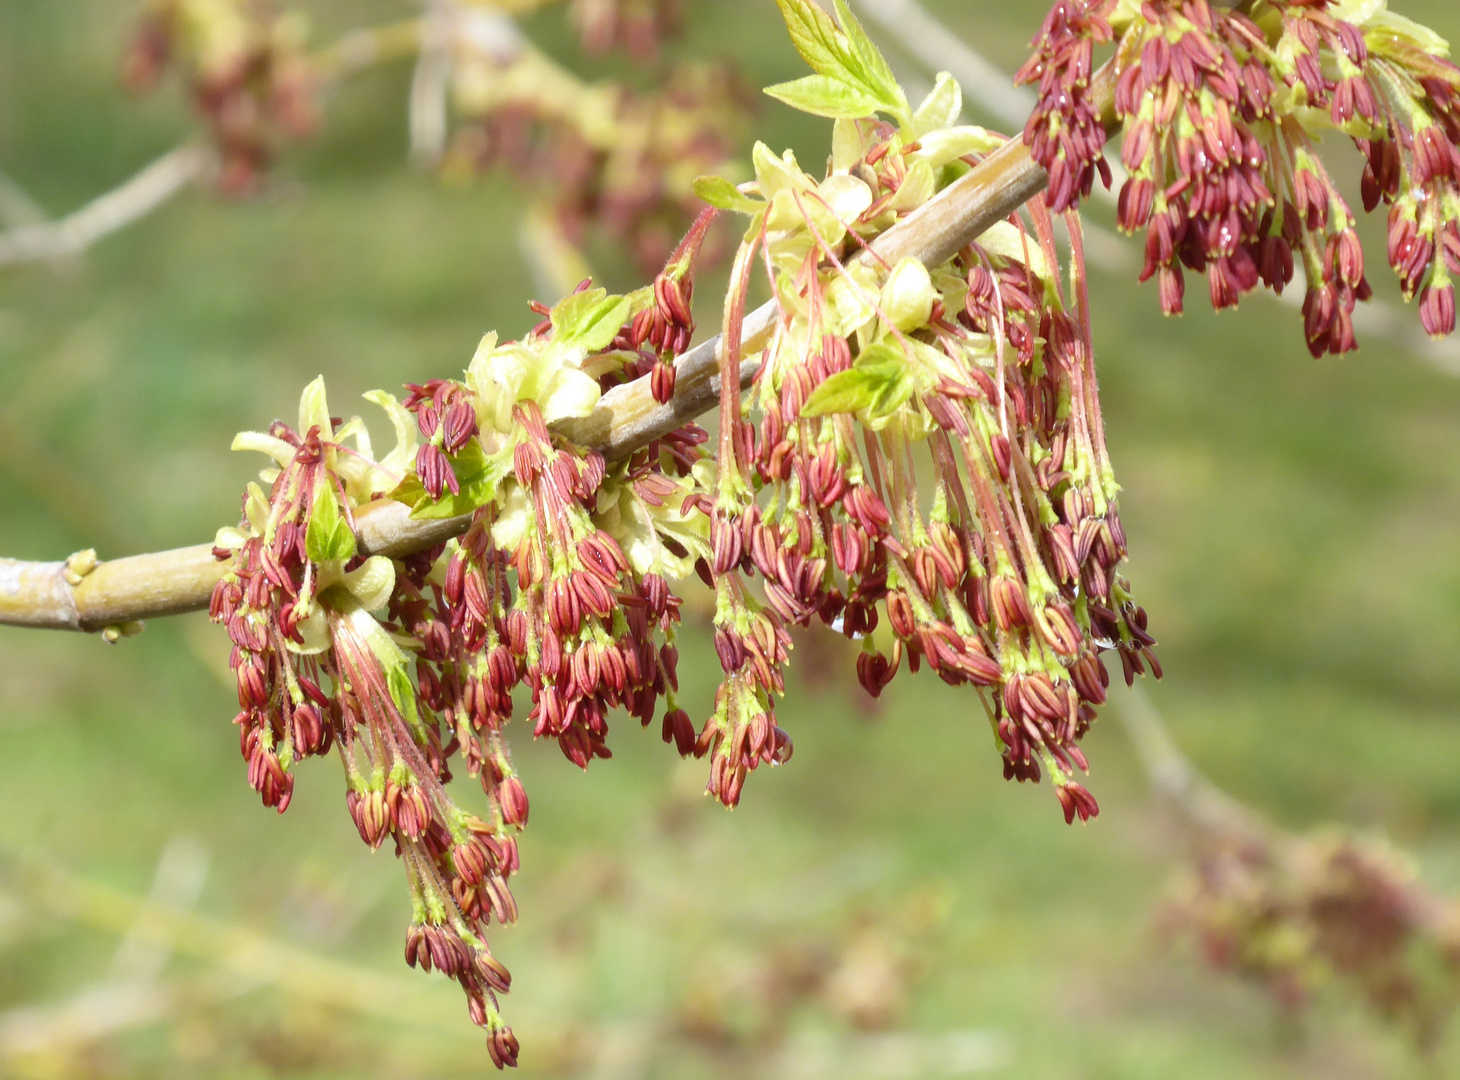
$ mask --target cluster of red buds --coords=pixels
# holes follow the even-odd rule
[[[745,267],[763,243],[782,315],[747,400],[731,393],[722,404],[720,470],[712,511],[713,572],[721,587],[717,626],[722,637],[759,643],[751,658],[759,697],[780,689],[781,627],[821,621],[864,643],[856,670],[865,689],[877,697],[903,666],[916,673],[924,663],[948,684],[974,686],[985,703],[1010,778],[1036,781],[1048,770],[1068,821],[1096,814],[1095,800],[1072,776],[1088,766],[1079,745],[1109,684],[1100,652],[1118,649],[1127,680],[1156,664],[1145,620],[1117,569],[1126,555],[1094,376],[1078,222],[1072,216],[1074,295],[1062,291],[1051,217],[1040,199],[1030,204],[1034,233],[1014,219],[995,227],[943,266],[852,259],[872,236],[933,195],[929,174],[961,149],[953,139],[910,140],[890,124],[845,124],[827,177],[815,182],[794,163],[757,147],[758,217],[736,267]],[[740,602],[747,576],[761,578],[767,611]],[[745,664],[741,648],[721,649],[728,676]]]
[[[1035,52],[1015,75],[1016,83],[1039,82],[1039,102],[1026,123],[1024,138],[1034,157],[1049,171],[1048,201],[1055,213],[1074,207],[1091,192],[1097,170],[1108,187],[1112,176],[1102,153],[1107,138],[1100,105],[1090,90],[1094,69],[1094,45],[1109,43],[1114,34],[1108,19],[1116,0],[1056,0],[1033,44]]]
[[[279,12],[269,0],[153,0],[127,51],[123,75],[128,86],[138,92],[154,86],[169,63],[176,63],[185,74],[196,108],[206,121],[221,158],[219,185],[226,194],[249,194],[271,160],[279,135],[302,139],[317,128],[314,79],[304,47],[306,28],[301,16]]]
[[[655,55],[662,40],[679,32],[683,22],[681,0],[573,0],[569,15],[586,51],[599,54],[621,47],[637,58],[648,58]]]
[[[630,378],[649,374],[652,397],[662,405],[672,398],[676,382],[675,358],[687,351],[695,329],[692,305],[695,266],[707,234],[718,212],[711,208],[702,212],[654,280],[652,287],[653,301],[636,313],[628,330],[615,340],[614,347],[637,352],[644,358],[639,364],[625,369],[623,376]]]
[[[297,427],[240,436],[234,446],[270,453],[269,492],[251,486],[241,528],[220,531],[217,556],[234,560],[214,593],[213,614],[232,634],[249,778],[270,806],[287,806],[294,759],[335,748],[343,762],[350,815],[372,849],[390,839],[405,868],[414,911],[406,960],[458,980],[500,1066],[515,1063],[518,1045],[497,1010],[510,978],[486,946],[486,927],[517,915],[509,886],[529,808],[504,738],[518,692],[530,699],[529,724],[580,768],[606,756],[613,710],[652,723],[680,754],[710,758],[709,794],[733,808],[751,770],[788,761],[793,745],[775,717],[795,627],[819,621],[862,643],[857,676],[876,697],[903,666],[976,689],[1011,779],[1052,779],[1067,822],[1096,815],[1096,801],[1074,777],[1088,768],[1080,744],[1109,685],[1101,652],[1119,651],[1126,680],[1157,666],[1145,620],[1119,570],[1126,553],[1097,394],[1079,220],[1069,215],[1069,282],[1062,277],[1051,214],[1041,199],[935,267],[908,256],[887,266],[871,244],[1004,140],[956,124],[962,96],[946,76],[916,111],[872,62],[864,35],[840,50],[896,122],[838,119],[828,171],[820,182],[757,144],[753,186],[706,178],[700,189],[718,206],[751,214],[726,296],[718,452],[705,454],[706,433],[690,422],[615,461],[566,437],[561,422],[588,417],[611,387],[645,376],[661,402],[673,394],[672,364],[690,341],[692,272],[713,213],[703,213],[650,287],[615,297],[585,281],[518,342],[484,337],[462,380],[411,384],[404,404],[379,391],[366,396],[391,412],[400,445],[377,461],[362,422],[330,417],[321,380],[306,389]],[[677,699],[677,584],[697,575],[715,589],[715,646],[724,676],[711,713],[698,731]],[[463,536],[406,558],[365,557],[357,550],[355,516],[383,497],[406,504],[415,518],[471,518]],[[742,322],[752,272],[763,259],[780,312],[749,393],[741,395]],[[449,791],[454,760],[481,784],[488,806],[481,816],[458,808]],[[827,20],[828,33],[844,33],[808,0],[795,17]],[[838,0],[845,33],[862,33]]]
[[[306,389],[297,431],[277,421],[266,435],[242,434],[235,446],[265,451],[275,458],[268,492],[251,484],[241,528],[220,530],[215,555],[232,563],[214,592],[209,614],[230,633],[241,710],[237,717],[250,785],[282,813],[292,797],[294,761],[337,749],[346,774],[346,805],[362,839],[374,850],[390,839],[406,871],[414,914],[406,945],[407,962],[443,972],[463,986],[473,1021],[487,1030],[492,1057],[500,1065],[514,1063],[518,1043],[499,1015],[496,996],[509,988],[510,975],[486,945],[485,930],[490,921],[512,922],[517,910],[506,880],[519,867],[515,832],[527,823],[527,798],[500,741],[473,739],[465,756],[486,791],[490,810],[485,819],[459,809],[448,791],[450,760],[462,746],[430,665],[450,665],[432,621],[429,576],[441,549],[399,563],[358,554],[352,514],[390,485],[392,471],[373,461],[357,419],[347,426],[328,414],[321,382]],[[412,682],[412,660],[397,642],[409,633],[421,644]],[[395,410],[400,425],[407,419],[392,399],[375,397]],[[407,461],[410,447],[404,443],[391,465]],[[359,446],[343,445],[353,431]]]
[[[505,505],[480,509],[475,524],[452,553],[445,575],[438,626],[426,628],[457,648],[456,666],[429,680],[467,742],[473,730],[494,735],[511,716],[513,690],[521,684],[530,692],[533,736],[556,739],[564,755],[578,767],[611,755],[607,745],[609,715],[620,707],[646,725],[655,718],[660,698],[672,700],[677,687],[677,650],[672,640],[680,602],[659,574],[637,572],[613,537],[596,526],[593,517],[606,466],[597,451],[582,453],[555,444],[536,405],[524,402],[513,413],[519,433],[513,453],[514,492]],[[651,477],[629,482],[652,490]]]
[[[450,459],[463,451],[478,432],[477,416],[468,391],[448,380],[432,380],[424,385],[406,384],[410,394],[403,407],[414,414],[420,434],[426,441],[418,447],[415,460],[415,472],[425,490],[433,500],[439,500],[445,489],[458,496],[461,491],[460,482]]]
[[[212,615],[234,638],[242,739],[251,784],[282,812],[292,793],[294,760],[338,748],[345,769],[348,810],[363,840],[374,849],[390,839],[406,870],[414,914],[405,949],[408,963],[440,971],[462,984],[473,1021],[488,1030],[496,1064],[514,1064],[518,1048],[496,1005],[511,979],[485,943],[489,923],[514,921],[517,907],[506,880],[519,868],[515,832],[527,824],[528,797],[513,768],[504,733],[519,687],[530,697],[533,736],[553,739],[576,766],[607,757],[608,716],[620,708],[646,725],[661,715],[663,736],[683,754],[705,753],[676,697],[678,600],[666,578],[683,579],[709,554],[707,526],[688,503],[705,433],[689,424],[614,464],[549,432],[548,423],[590,412],[604,389],[672,360],[689,339],[687,299],[697,251],[713,213],[706,213],[655,284],[625,298],[583,285],[558,305],[519,343],[485,338],[464,380],[410,384],[404,404],[379,391],[367,396],[391,412],[400,445],[377,463],[362,423],[329,417],[320,380],[305,391],[297,430],[278,422],[266,434],[244,433],[234,446],[272,455],[268,492],[251,484],[241,528],[221,530],[215,554],[233,561],[213,596]],[[361,556],[355,538],[355,512],[384,496],[409,504],[418,516],[474,515],[464,536],[402,560]],[[480,783],[490,809],[481,817],[460,809],[449,794],[453,759]]]
[[[693,179],[706,172],[723,171],[735,151],[753,103],[737,73],[725,64],[682,63],[671,66],[653,89],[640,91],[618,83],[581,84],[557,68],[546,74],[529,70],[545,62],[535,54],[512,59],[503,66],[481,56],[458,64],[456,103],[463,122],[456,133],[445,164],[448,169],[482,171],[498,166],[529,185],[549,203],[564,237],[580,245],[590,225],[603,228],[647,269],[661,265],[681,234],[703,207],[693,192]]]
[[[341,506],[334,479],[325,466],[320,430],[314,426],[302,438],[280,423],[269,434],[284,441],[296,451],[274,482],[269,497],[252,488],[245,499],[245,520],[251,527],[246,539],[216,548],[220,558],[233,557],[230,572],[214,591],[209,609],[212,620],[225,626],[233,645],[230,664],[236,675],[240,710],[234,721],[240,727],[240,749],[248,765],[248,780],[266,805],[283,812],[293,796],[292,763],[302,758],[329,751],[334,725],[317,660],[289,649],[305,645],[300,625],[316,583],[314,569],[306,550],[307,526],[316,504]]]
[[[1169,930],[1192,936],[1209,965],[1241,976],[1265,988],[1285,1011],[1297,1012],[1328,984],[1349,986],[1379,1015],[1406,1028],[1421,1048],[1432,1048],[1444,1032],[1444,1025],[1460,996],[1460,911],[1428,890],[1402,855],[1387,844],[1343,834],[1300,837],[1256,835],[1246,830],[1204,838],[1191,873],[1162,915]]]
[[[1119,194],[1119,225],[1128,232],[1146,231],[1144,280],[1158,276],[1164,312],[1182,311],[1186,270],[1206,274],[1213,308],[1230,308],[1261,283],[1281,294],[1301,265],[1308,285],[1303,307],[1305,340],[1314,356],[1356,348],[1352,312],[1370,293],[1353,215],[1317,155],[1314,140],[1335,129],[1351,138],[1367,158],[1362,194],[1367,211],[1389,203],[1389,259],[1408,299],[1418,296],[1421,321],[1431,336],[1448,335],[1455,326],[1452,274],[1460,261],[1460,70],[1448,61],[1448,46],[1427,29],[1389,12],[1384,2],[1344,6],[1328,0],[1258,0],[1253,4],[1221,5],[1209,0],[1150,0],[1137,6],[1108,0],[1057,0],[1018,78],[1039,83],[1040,101],[1023,134],[1035,158],[1051,172],[1051,209],[1073,208],[1091,189],[1095,168],[1104,170],[1102,110],[1122,132],[1122,160],[1129,173]],[[1094,46],[1114,40],[1114,90],[1102,99],[1092,70]]]

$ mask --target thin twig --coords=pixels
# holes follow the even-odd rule
[[[49,217],[41,206],[32,199],[27,192],[0,169],[0,221],[8,228],[20,227],[39,224],[49,221]]]
[[[0,235],[0,267],[36,261],[57,261],[78,255],[99,240],[152,213],[179,191],[215,170],[218,155],[209,147],[186,143],[161,156],[122,184],[61,219],[51,222],[20,189],[0,173],[0,216],[12,221],[13,227]],[[426,64],[427,51],[421,48],[422,19],[415,18],[388,25],[353,31],[314,56],[314,74],[327,86],[361,69],[396,58],[422,53],[424,70],[413,89],[411,113],[414,148],[428,145],[439,127],[444,138],[445,79],[450,67],[443,47],[437,50],[434,64]],[[437,111],[428,120],[428,108]]]
[[[173,837],[163,850],[156,867],[150,892],[143,907],[139,909],[136,920],[123,937],[113,956],[107,980],[114,984],[125,984],[139,987],[156,981],[163,972],[172,951],[149,929],[148,922],[167,921],[175,912],[192,910],[200,898],[207,876],[211,859],[209,850],[193,837],[182,834]]]
[[[159,980],[172,949],[157,933],[157,924],[167,925],[174,912],[190,910],[198,899],[207,870],[208,852],[195,841],[176,836],[166,847],[159,861],[149,897],[137,907],[135,920],[117,948],[110,970],[99,981],[83,987],[64,1002],[27,1006],[0,1012],[0,1061],[55,1053],[127,1030],[161,1021],[182,1007],[212,1004],[222,993],[230,996],[252,989],[252,985],[231,974],[215,974],[211,980]]]
[[[352,30],[311,56],[311,68],[317,78],[327,87],[360,70],[383,63],[416,55],[420,47],[422,32],[422,17],[413,17],[395,23]]]
[[[448,96],[452,66],[448,27],[454,6],[444,0],[431,0],[422,33],[422,41],[411,83],[408,108],[410,155],[412,162],[419,166],[432,167],[439,163],[445,149],[448,131]]]
[[[0,267],[38,260],[52,260],[79,254],[98,240],[153,212],[175,194],[210,171],[216,159],[212,150],[199,145],[185,144],[170,151],[146,166],[127,181],[59,220],[19,226],[0,235]]]
[[[4,172],[0,170],[0,222],[7,230],[48,224],[51,220],[49,215],[26,191]],[[74,273],[80,263],[76,255],[55,255],[46,260],[56,276],[64,277]]]
[[[1204,776],[1174,743],[1165,724],[1142,686],[1138,684],[1112,697],[1115,713],[1132,745],[1153,792],[1187,824],[1202,833],[1261,836],[1270,833],[1271,826]]]
[[[35,909],[96,929],[117,933],[138,932],[151,942],[180,956],[203,961],[216,969],[223,983],[246,989],[270,984],[297,998],[389,1021],[405,1022],[434,1030],[456,1030],[420,983],[335,960],[282,939],[270,937],[236,923],[176,909],[165,919],[147,917],[148,900],[67,871],[51,862],[32,861],[0,848],[0,881]],[[25,1022],[43,1014],[27,1010],[0,1015],[0,1058],[33,1049],[33,1041],[25,1037]],[[167,1012],[167,1002],[177,1000],[167,987],[159,987],[159,998],[128,1009],[125,1002],[113,1002],[120,1014],[111,1031]],[[219,986],[208,979],[199,985]]]

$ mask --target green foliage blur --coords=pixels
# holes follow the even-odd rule
[[[1086,744],[1102,815],[1088,827],[1066,828],[1051,790],[1005,784],[981,708],[928,676],[898,679],[875,710],[856,687],[849,657],[828,637],[800,642],[782,721],[797,743],[788,768],[755,774],[734,814],[701,797],[705,770],[620,720],[610,760],[582,775],[520,727],[513,746],[534,808],[515,885],[523,918],[491,941],[515,976],[503,1010],[522,1040],[523,1076],[718,1077],[1298,1078],[1460,1075],[1460,1039],[1452,1035],[1429,1063],[1344,995],[1324,996],[1302,1023],[1279,1020],[1268,1000],[1161,939],[1153,912],[1183,851],[1116,720],[1120,694]],[[1460,892],[1460,348],[1431,349],[1410,312],[1400,335],[1360,331],[1361,354],[1311,362],[1296,310],[1255,296],[1236,314],[1162,319],[1153,287],[1138,287],[1139,241],[1125,241],[1119,271],[1093,273],[1095,341],[1138,598],[1149,610],[1168,678],[1149,693],[1193,761],[1233,795],[1293,829],[1331,820],[1384,832],[1412,851],[1437,890]],[[400,961],[408,913],[398,863],[358,842],[335,763],[306,763],[285,818],[261,810],[238,757],[224,636],[196,615],[157,622],[126,642],[0,628],[0,1077],[465,1077],[491,1068],[455,988]],[[458,373],[486,329],[515,337],[532,326],[530,275],[514,240],[524,195],[507,176],[448,186],[406,164],[407,64],[355,77],[332,95],[321,135],[284,155],[264,196],[236,203],[194,189],[72,264],[0,270],[0,553],[49,560],[93,545],[103,558],[200,542],[237,517],[240,490],[260,463],[227,450],[232,433],[293,415],[300,388],[323,372],[337,413],[368,389]],[[0,168],[55,215],[81,204],[196,130],[179,86],[129,101],[116,72],[135,7],[110,0],[0,0]],[[690,31],[674,53],[734,56],[756,86],[803,74],[770,0],[690,0]],[[928,7],[1007,71],[1018,65],[1044,4],[928,0]],[[827,153],[829,126],[765,99],[754,129],[812,163]],[[308,0],[316,41],[415,10],[402,0]],[[682,670],[690,712],[708,711],[717,669],[704,627],[685,635]],[[585,63],[552,9],[526,21],[534,40],[581,71],[629,70],[622,61]],[[1394,8],[1460,39],[1460,12],[1445,0],[1395,0]],[[1394,303],[1379,221],[1364,232],[1376,292]],[[637,285],[629,262],[600,243],[589,254],[610,287]],[[149,892],[188,901],[190,874],[202,891],[184,914],[137,914]],[[1357,155],[1336,146],[1330,158],[1357,206]],[[715,320],[713,275],[698,290],[703,320]],[[894,48],[899,75],[928,76]]]

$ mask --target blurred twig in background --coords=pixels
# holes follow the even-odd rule
[[[64,917],[91,928],[123,934],[136,943],[148,943],[182,957],[200,960],[250,985],[273,985],[298,997],[368,1015],[445,1027],[453,1021],[421,994],[423,986],[413,980],[388,976],[321,956],[303,948],[226,921],[171,908],[163,919],[156,916],[150,901],[57,867],[53,862],[37,863],[11,852],[0,852],[0,879],[15,896],[51,916]]]
[[[136,905],[134,919],[117,948],[110,970],[98,981],[78,990],[71,998],[55,1004],[24,1007],[0,1013],[0,1061],[67,1054],[76,1047],[132,1028],[163,1021],[190,1004],[210,1003],[252,989],[254,984],[234,978],[160,979],[172,951],[166,928],[169,920],[192,907],[200,896],[209,863],[209,852],[194,840],[177,836],[162,852],[149,896]],[[53,910],[50,902],[34,905],[41,911]],[[5,866],[0,856],[0,873]]]
[[[11,231],[50,224],[50,217],[40,205],[34,201],[26,191],[4,172],[0,170],[0,225]],[[68,273],[74,268],[74,255],[56,254],[48,260],[52,270],[60,274]]]
[[[1144,690],[1138,686],[1116,697],[1116,711],[1156,795],[1185,829],[1190,860],[1161,916],[1168,931],[1195,939],[1207,964],[1235,973],[1266,989],[1285,1012],[1298,1013],[1324,985],[1342,984],[1382,1018],[1404,1030],[1422,1052],[1434,1051],[1460,1000],[1460,904],[1431,890],[1421,881],[1411,859],[1385,841],[1332,827],[1304,835],[1287,832],[1228,795],[1201,774],[1176,746]]]
[[[0,235],[0,267],[31,261],[45,261],[79,254],[98,240],[148,215],[185,187],[206,176],[216,163],[216,155],[207,147],[186,143],[159,157],[122,184],[61,219],[20,225]]]

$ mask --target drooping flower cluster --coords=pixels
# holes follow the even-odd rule
[[[1460,999],[1460,911],[1427,889],[1401,854],[1383,842],[1342,834],[1293,837],[1239,833],[1203,838],[1193,869],[1163,912],[1168,929],[1193,937],[1205,960],[1214,967],[1240,975],[1267,990],[1286,1011],[1299,1011],[1330,983],[1351,987],[1373,1011],[1402,1025],[1422,1048],[1432,1048],[1444,1033],[1444,1024]]]
[[[409,415],[390,395],[372,394],[395,418],[401,445],[377,464],[359,418],[342,426],[329,415],[320,379],[305,390],[297,430],[277,422],[267,434],[244,433],[234,447],[266,451],[277,464],[265,474],[269,491],[250,484],[242,527],[220,530],[215,553],[232,564],[214,592],[209,614],[230,633],[241,710],[236,719],[251,786],[282,813],[291,799],[296,761],[336,749],[345,769],[347,808],[363,840],[374,849],[390,838],[406,870],[414,914],[406,945],[407,962],[442,971],[463,985],[474,1022],[488,1029],[493,1058],[500,1064],[515,1061],[517,1042],[498,1014],[495,994],[506,991],[511,978],[486,945],[484,931],[491,918],[511,922],[517,910],[505,880],[519,865],[514,831],[526,823],[527,801],[503,746],[473,744],[467,762],[482,778],[491,809],[486,820],[459,808],[448,793],[449,760],[461,744],[447,714],[435,707],[428,682],[412,683],[434,658],[421,602],[435,558],[431,551],[400,563],[358,553],[353,514],[394,486],[412,458],[414,438]],[[413,661],[394,634],[407,622],[421,644],[422,657]]]
[[[584,287],[561,303],[522,341],[500,345],[488,334],[463,379],[412,385],[404,404],[381,392],[370,395],[395,421],[399,446],[377,464],[359,418],[343,425],[329,416],[321,381],[306,389],[297,430],[278,423],[266,434],[244,433],[234,445],[272,455],[268,492],[251,484],[241,528],[221,530],[215,553],[233,562],[213,595],[212,617],[229,628],[242,710],[237,719],[251,783],[270,807],[287,808],[297,759],[338,748],[346,772],[348,808],[363,840],[374,849],[390,838],[405,868],[415,913],[405,949],[408,962],[442,971],[463,985],[473,1021],[487,1029],[498,1065],[515,1062],[516,1042],[496,1008],[511,979],[485,943],[489,921],[513,922],[517,908],[506,881],[519,865],[515,832],[527,823],[528,802],[503,735],[519,686],[530,696],[533,735],[555,739],[568,759],[581,767],[607,756],[608,715],[620,707],[646,725],[663,713],[664,737],[686,755],[695,751],[694,730],[676,702],[678,600],[665,577],[684,578],[709,552],[706,523],[685,511],[703,433],[689,425],[610,467],[599,452],[553,437],[547,425],[592,411],[604,387],[660,366],[659,349],[683,348],[689,332],[684,301],[702,225],[654,285],[624,298]],[[354,518],[387,495],[423,518],[473,515],[465,535],[399,560],[360,554]],[[481,817],[459,808],[448,790],[455,758],[481,783],[490,811]]]
[[[573,0],[568,14],[586,50],[599,54],[621,46],[635,57],[653,57],[662,38],[678,33],[682,24],[682,3],[678,0]]]
[[[570,243],[581,243],[589,223],[600,225],[634,255],[645,269],[659,265],[702,205],[693,197],[692,180],[702,173],[724,169],[742,133],[752,103],[735,71],[725,64],[672,64],[654,89],[640,91],[614,81],[585,84],[541,54],[527,49],[504,60],[475,49],[460,49],[453,73],[454,104],[461,121],[444,164],[449,171],[481,171],[498,166],[531,185],[551,207],[558,227]]]
[[[1035,158],[1051,172],[1051,209],[1074,207],[1090,190],[1106,136],[1100,115],[1105,108],[1122,131],[1122,160],[1129,174],[1119,194],[1119,223],[1126,232],[1145,231],[1146,261],[1141,280],[1158,277],[1163,311],[1182,311],[1186,269],[1207,275],[1212,306],[1227,309],[1261,283],[1281,294],[1300,265],[1308,283],[1303,307],[1305,340],[1314,356],[1356,348],[1352,317],[1355,303],[1371,295],[1352,213],[1316,154],[1315,139],[1334,129],[1352,138],[1367,158],[1363,189],[1366,210],[1389,203],[1389,259],[1408,299],[1418,296],[1421,321],[1430,335],[1449,335],[1455,326],[1452,274],[1460,263],[1460,70],[1448,61],[1448,44],[1423,27],[1388,11],[1384,0],[1263,0],[1235,7],[1201,0],[1059,0],[1052,9],[1019,80],[1040,83],[1040,101],[1023,134]],[[1092,67],[1094,46],[1115,39],[1113,91],[1097,92]]]
[[[743,403],[733,395],[722,404],[719,476],[713,507],[714,572],[720,589],[717,628],[723,638],[752,617],[770,624],[753,664],[758,700],[719,725],[726,740],[758,719],[768,692],[779,691],[780,627],[821,621],[864,643],[857,673],[868,692],[878,695],[904,663],[915,673],[924,663],[947,683],[978,688],[1011,777],[1035,781],[1048,770],[1068,819],[1094,815],[1095,802],[1072,775],[1087,766],[1079,746],[1109,681],[1098,652],[1118,648],[1128,679],[1154,661],[1144,618],[1116,569],[1126,553],[1099,411],[1076,221],[1071,281],[1061,286],[1051,218],[1036,199],[1032,233],[1015,221],[999,224],[944,265],[930,268],[910,257],[890,267],[863,253],[870,240],[934,195],[937,173],[1000,144],[979,129],[951,127],[962,108],[956,85],[944,80],[912,117],[911,131],[874,121],[839,120],[829,174],[819,182],[759,145],[755,157],[759,198],[739,205],[754,217],[739,267],[762,245],[781,313],[755,382]],[[766,612],[743,600],[743,578],[755,575],[763,582]],[[740,649],[720,654],[732,683],[743,664]]]
[[[246,194],[254,189],[258,176],[271,161],[279,137],[304,138],[316,128],[315,82],[304,47],[307,26],[300,14],[279,12],[270,0],[152,0],[126,54],[124,76],[129,88],[140,91],[152,88],[169,62],[181,66],[196,107],[206,121],[222,159],[218,185],[228,194]]]
[[[1109,682],[1101,651],[1119,650],[1127,680],[1155,663],[1144,619],[1118,569],[1125,553],[1097,394],[1078,220],[1069,216],[1070,280],[1061,280],[1053,219],[1041,201],[937,265],[879,259],[875,242],[1003,140],[957,125],[962,95],[948,76],[913,110],[841,0],[836,24],[809,0],[781,0],[830,44],[812,63],[835,86],[784,84],[776,95],[838,114],[828,172],[820,181],[757,145],[754,186],[707,178],[698,188],[715,205],[751,215],[726,298],[719,447],[707,457],[705,432],[689,422],[615,460],[564,435],[564,423],[590,416],[606,390],[638,378],[661,403],[676,393],[673,362],[690,343],[694,263],[713,213],[703,214],[651,285],[622,297],[582,284],[518,342],[486,335],[462,379],[409,384],[405,402],[373,393],[395,423],[398,447],[377,463],[362,423],[331,418],[320,381],[306,389],[298,427],[240,436],[235,446],[269,452],[268,491],[251,486],[241,528],[221,531],[216,554],[231,561],[211,607],[234,641],[243,749],[251,782],[269,806],[287,807],[297,758],[338,749],[345,771],[348,809],[366,844],[393,841],[413,898],[406,959],[459,981],[498,1065],[515,1063],[518,1045],[497,1010],[510,978],[486,945],[487,925],[516,917],[509,885],[529,807],[504,736],[520,691],[535,737],[552,738],[576,766],[607,756],[610,715],[617,709],[659,729],[680,754],[710,758],[709,793],[733,808],[751,770],[788,761],[793,745],[775,716],[795,628],[819,620],[862,643],[858,678],[876,696],[905,664],[979,693],[1010,779],[1052,779],[1067,822],[1099,810],[1074,773],[1088,766],[1079,745]],[[715,589],[715,647],[725,677],[699,730],[677,700],[678,584],[698,574]],[[405,504],[414,519],[469,520],[461,536],[395,559],[358,550],[359,520],[385,502]],[[766,346],[741,340],[747,290],[761,260],[780,311]],[[488,806],[482,816],[460,809],[449,788],[455,761],[481,784]],[[761,361],[749,392],[741,395],[741,353]]]

